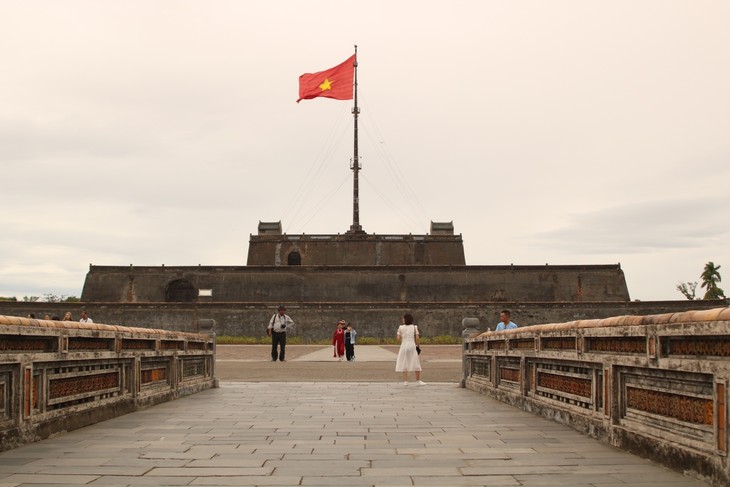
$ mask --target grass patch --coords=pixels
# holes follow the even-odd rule
[[[435,345],[441,345],[462,344],[462,339],[448,335],[441,335],[433,337],[421,337],[421,343]]]

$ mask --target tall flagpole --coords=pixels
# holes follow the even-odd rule
[[[357,59],[355,56],[354,69],[354,106],[352,110],[354,121],[354,151],[353,158],[351,162],[351,168],[353,171],[353,222],[348,233],[364,233],[359,223],[359,181],[358,174],[360,169],[360,164],[358,152],[358,120],[359,110],[357,102]],[[355,54],[357,54],[357,45],[355,45]]]

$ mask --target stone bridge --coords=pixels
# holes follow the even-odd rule
[[[74,429],[214,386],[215,341],[212,335],[74,322],[29,319],[16,317],[0,316],[0,451],[61,432]]]
[[[323,383],[313,374],[310,382],[227,382],[216,388],[213,336],[104,325],[86,325],[0,316],[1,432],[0,485],[450,485],[679,486],[728,485],[727,390],[730,338],[730,308],[661,315],[630,316],[527,327],[508,332],[475,334],[464,342],[462,383],[433,383],[420,387],[393,382]],[[322,367],[366,367],[368,347],[362,346],[356,363],[322,363]],[[295,363],[271,363],[272,373],[281,373]]]
[[[620,316],[612,318],[530,326],[502,332],[487,332],[467,338],[465,345],[465,386],[527,411],[553,419],[600,440],[662,463],[712,480],[719,485],[730,485],[730,470],[728,466],[728,381],[730,377],[730,308],[642,316]]]

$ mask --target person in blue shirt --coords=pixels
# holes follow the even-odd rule
[[[500,312],[500,322],[496,325],[495,331],[499,331],[518,328],[518,325],[511,321],[511,315],[510,311],[505,309]]]

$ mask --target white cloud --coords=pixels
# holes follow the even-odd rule
[[[0,8],[0,42],[4,76],[0,77],[0,169],[2,173],[0,295],[79,294],[88,265],[245,264],[248,235],[256,232],[257,222],[281,219],[287,232],[344,233],[351,223],[351,103],[326,100],[296,101],[298,75],[335,66],[359,44],[361,222],[368,233],[426,233],[430,221],[452,221],[464,240],[469,264],[622,263],[632,296],[643,299],[681,299],[673,285],[699,274],[705,262],[728,263],[726,182],[730,152],[730,67],[730,6],[721,2],[692,4],[681,1],[543,2],[323,1],[315,12],[306,4],[289,0],[266,2],[32,2],[8,0]]]

